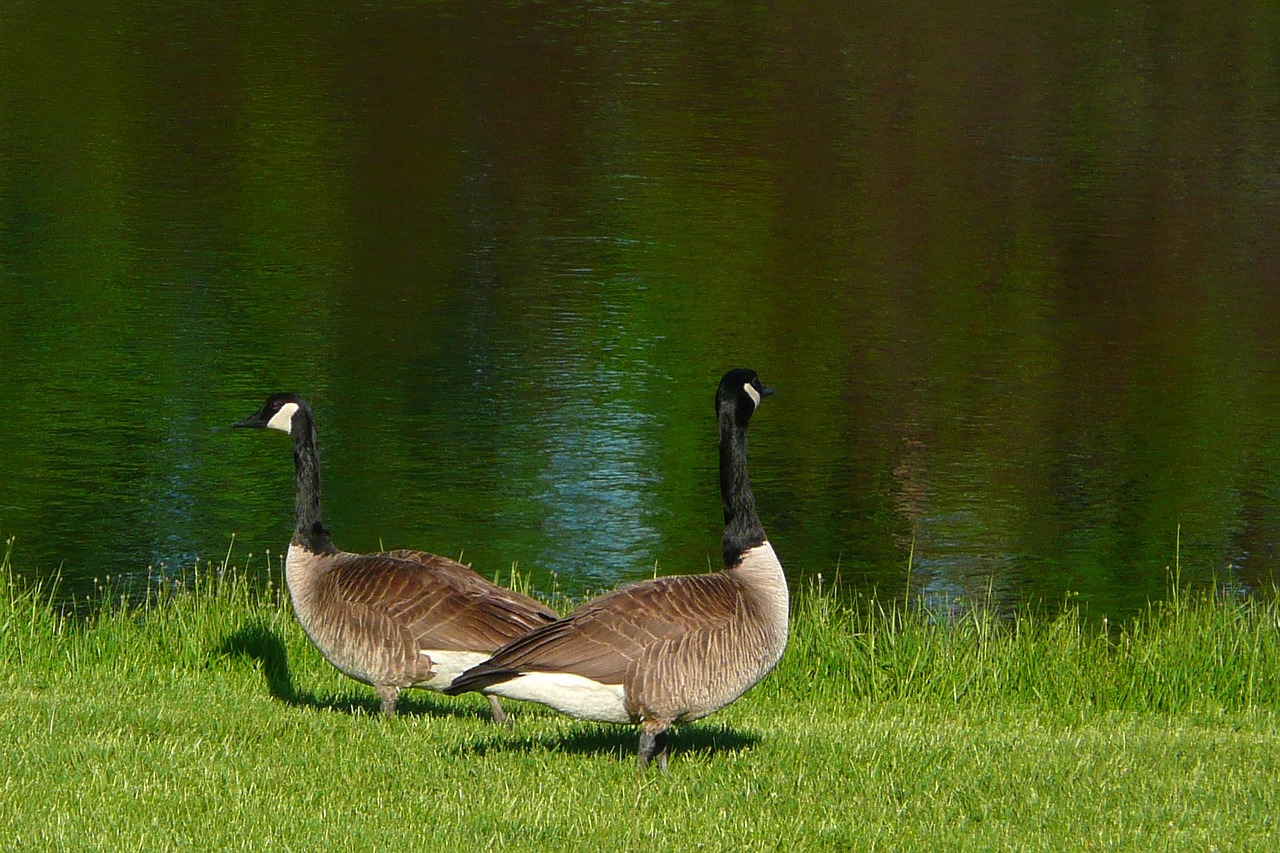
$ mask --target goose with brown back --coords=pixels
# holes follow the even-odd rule
[[[271,395],[257,413],[236,423],[236,427],[276,429],[292,436],[296,471],[296,526],[286,557],[286,579],[295,613],[309,638],[329,662],[346,675],[377,689],[385,715],[394,715],[400,691],[411,687],[444,690],[465,670],[488,657],[495,649],[531,630],[553,622],[557,614],[534,599],[495,585],[453,560],[420,551],[398,550],[365,555],[337,550],[321,517],[320,480],[314,413],[305,400],[293,393],[279,393]],[[495,696],[488,697],[495,722],[505,722],[505,715]]]
[[[720,480],[725,526],[722,542],[724,569],[710,574],[658,578],[627,586],[591,600],[561,620],[535,630],[498,649],[491,658],[461,674],[445,692],[481,691],[489,695],[538,702],[581,719],[641,725],[637,757],[641,768],[653,759],[665,772],[668,759],[668,729],[672,724],[702,718],[729,704],[762,679],[780,659],[787,643],[789,598],[784,572],[759,520],[747,473],[747,432],[751,415],[770,390],[764,387],[754,371],[735,368],[722,377],[715,400],[720,436]]]

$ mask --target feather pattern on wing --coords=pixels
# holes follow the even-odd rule
[[[521,635],[556,618],[553,612],[533,599],[489,583],[466,567],[449,559],[413,550],[363,555],[344,553],[314,555],[295,547],[290,552],[291,587],[296,593],[295,608],[308,634],[331,662],[345,673],[366,683],[442,687],[431,682],[434,676],[433,661],[424,651],[488,652]]]

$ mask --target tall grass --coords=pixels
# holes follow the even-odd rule
[[[222,561],[196,564],[180,577],[153,578],[140,595],[132,596],[118,592],[110,581],[96,584],[96,597],[80,610],[58,603],[57,582],[28,582],[19,577],[12,565],[13,538],[9,538],[0,571],[6,594],[0,598],[0,663],[9,677],[74,673],[105,667],[118,671],[134,670],[155,674],[158,668],[171,671],[208,668],[216,659],[216,638],[233,633],[247,622],[259,622],[286,633],[291,629],[286,598],[275,577],[260,587],[249,581],[250,573],[232,564],[230,550]]]
[[[0,561],[0,581],[4,586],[4,593],[0,598],[0,652],[6,673],[15,670],[24,670],[38,661],[36,650],[47,651],[51,639],[59,635],[61,626],[45,588],[39,584],[29,585],[20,583],[11,564],[15,538],[9,537],[5,542],[4,554]]]
[[[794,595],[791,641],[775,685],[799,700],[815,693],[839,702],[913,699],[968,707],[995,702],[1040,706],[1058,712],[1243,712],[1257,707],[1280,708],[1280,604],[1275,596],[1236,599],[1209,591],[1187,591],[1172,585],[1167,600],[1150,603],[1142,614],[1119,625],[1091,624],[1069,603],[1054,615],[1022,610],[1008,616],[977,606],[954,618],[939,619],[927,611],[860,594],[845,596],[818,580]],[[205,668],[224,657],[219,641],[252,625],[290,639],[302,656],[310,654],[290,612],[279,566],[265,585],[256,585],[233,562],[230,548],[222,561],[197,565],[182,579],[152,583],[141,597],[120,596],[104,585],[88,617],[73,616],[55,608],[56,584],[23,584],[12,568],[13,538],[8,539],[0,569],[6,592],[0,599],[0,659],[8,673],[97,666]],[[535,592],[515,565],[504,581],[525,593]]]
[[[970,608],[956,619],[938,619],[928,612],[857,595],[848,601],[816,584],[797,597],[792,621],[796,628],[787,656],[804,670],[796,680],[803,690],[818,689],[842,700],[865,698],[873,701],[909,699],[969,706],[998,702],[1040,706],[1058,712],[1242,712],[1258,707],[1280,708],[1280,609],[1275,596],[1239,599],[1208,591],[1185,591],[1172,586],[1169,599],[1150,603],[1141,614],[1119,625],[1092,624],[1070,603],[1053,615],[1025,609],[1007,616],[983,607]]]

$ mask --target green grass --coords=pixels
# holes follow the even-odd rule
[[[525,849],[1276,849],[1280,836],[1280,610],[1274,600],[1238,602],[1182,593],[1108,634],[1073,613],[1004,619],[978,612],[946,624],[858,597],[846,601],[816,587],[797,591],[788,654],[770,677],[726,711],[675,732],[670,774],[636,772],[634,729],[576,722],[535,706],[515,706],[510,732],[490,724],[483,700],[410,691],[396,720],[380,719],[374,692],[335,673],[307,643],[277,585],[258,591],[236,570],[208,567],[197,580],[80,618],[57,616],[48,591],[15,584],[6,553],[0,602],[0,839],[8,846],[38,849],[153,849],[169,847],[284,849],[424,848],[438,844]]]

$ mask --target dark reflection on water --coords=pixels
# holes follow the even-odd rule
[[[1184,579],[1250,592],[1273,583],[1280,514],[1275,281],[1280,149],[1279,12],[1263,6],[1191,16],[1163,5],[1028,11],[1013,3],[919,16],[890,5],[819,4],[805,17],[769,7],[381,6],[317,11],[241,2],[216,11],[143,4],[111,13],[17,3],[0,30],[0,378],[7,422],[0,434],[0,535],[16,535],[18,569],[42,577],[60,569],[68,594],[84,594],[96,576],[139,578],[222,556],[234,531],[239,559],[287,544],[293,489],[287,440],[226,429],[278,388],[306,393],[318,409],[328,521],[344,548],[422,547],[470,560],[487,575],[519,561],[540,589],[577,593],[660,572],[697,571],[716,564],[720,526],[711,394],[722,370],[745,363],[779,389],[754,422],[752,472],[763,520],[794,580],[838,573],[846,589],[1054,603],[1076,594],[1096,613],[1123,615],[1165,592],[1175,555]]]

